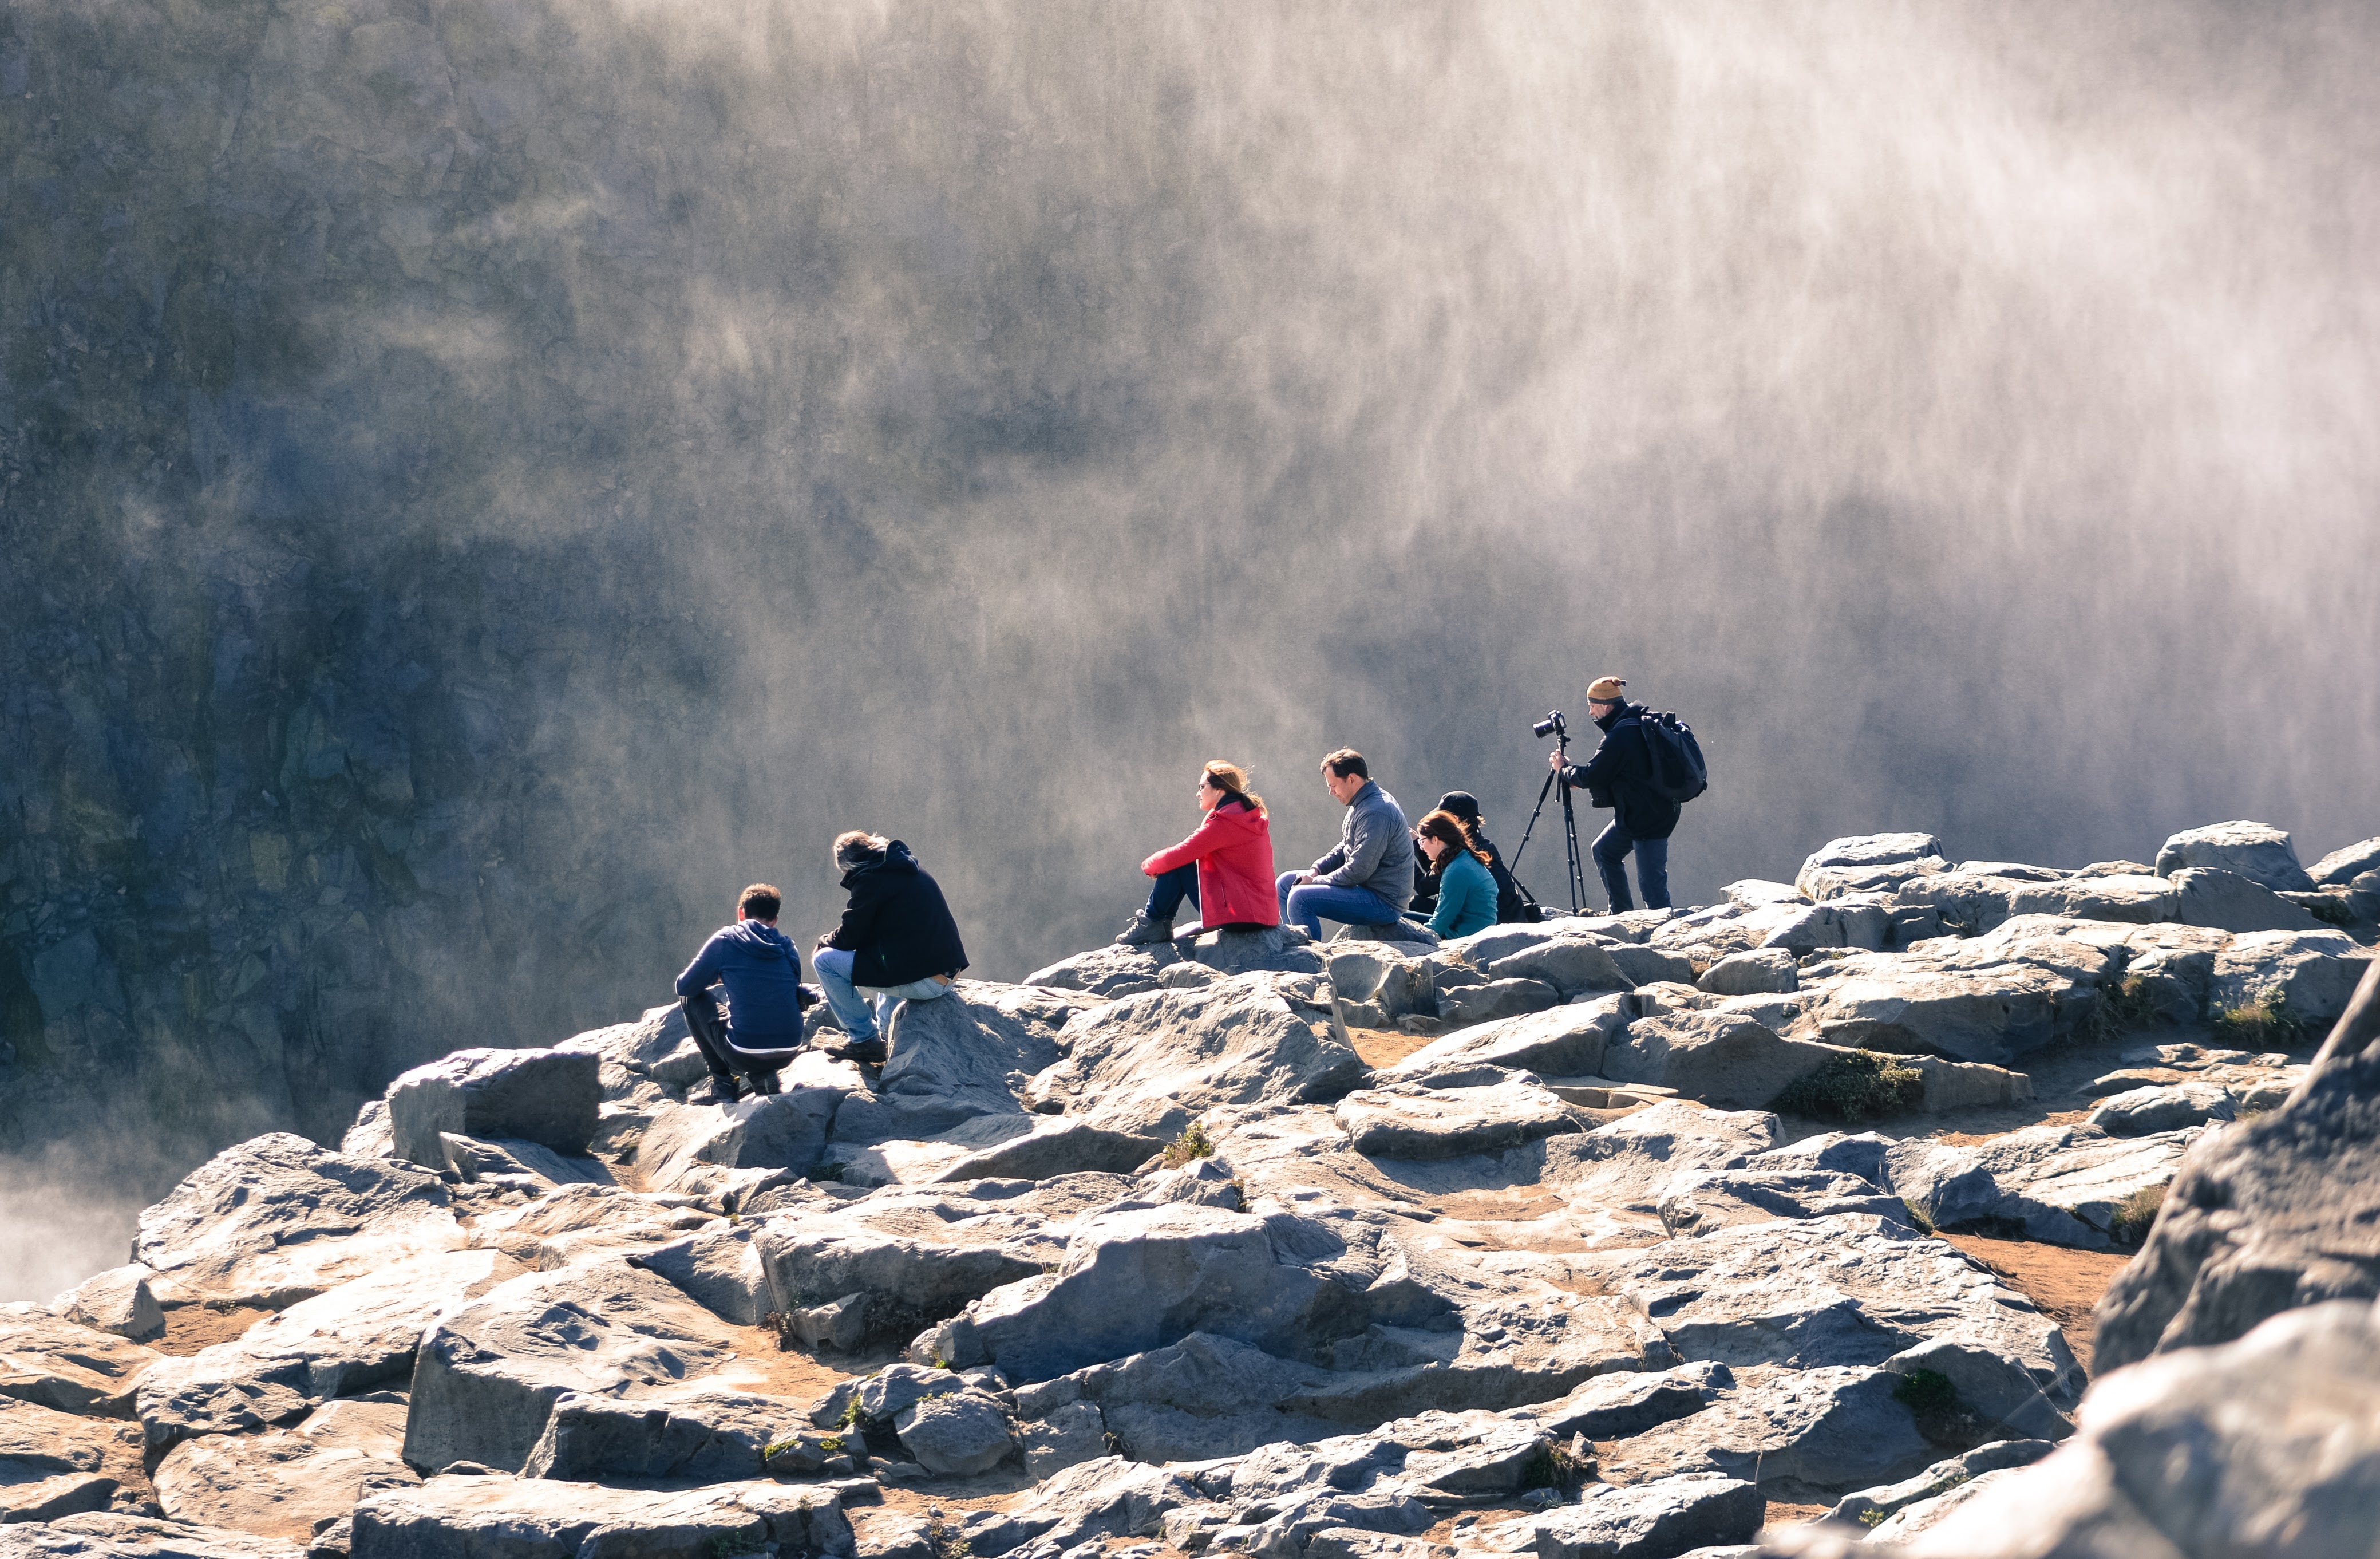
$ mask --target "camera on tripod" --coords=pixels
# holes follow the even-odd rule
[[[1562,712],[1554,710],[1543,720],[1533,725],[1531,728],[1536,737],[1542,738],[1551,736],[1566,742],[1567,730]]]
[[[1586,895],[1585,878],[1567,767],[1563,765],[1547,775],[1519,847],[1514,850],[1511,864],[1516,869],[1549,796],[1559,784],[1566,853],[1566,876],[1572,914],[1583,911]],[[1562,761],[1566,766],[1569,735],[1563,713],[1556,709],[1531,725],[1532,734],[1538,738],[1555,737],[1560,745]]]

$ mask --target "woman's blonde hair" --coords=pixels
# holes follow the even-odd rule
[[[1218,760],[1206,762],[1204,772],[1208,781],[1224,791],[1226,799],[1237,798],[1246,803],[1260,816],[1269,816],[1262,798],[1249,788],[1251,777],[1248,771],[1232,762]]]

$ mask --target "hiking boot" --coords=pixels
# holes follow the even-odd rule
[[[772,1069],[751,1074],[751,1085],[754,1092],[759,1095],[767,1096],[777,1095],[781,1090],[780,1072]]]
[[[1132,921],[1123,932],[1113,939],[1113,945],[1146,945],[1170,943],[1172,939],[1172,924],[1171,920],[1153,920],[1144,914],[1135,914]]]
[[[744,1095],[745,1090],[740,1081],[733,1076],[722,1077],[715,1076],[707,1079],[707,1085],[698,1085],[688,1092],[689,1103],[726,1105],[735,1102]]]
[[[820,1047],[832,1059],[881,1066],[887,1059],[887,1050],[880,1037],[872,1036],[866,1040]]]

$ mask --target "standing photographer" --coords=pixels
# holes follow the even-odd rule
[[[1666,867],[1668,842],[1681,817],[1681,805],[1655,787],[1652,753],[1637,726],[1647,709],[1624,700],[1624,680],[1607,676],[1595,680],[1588,688],[1589,713],[1605,737],[1585,764],[1564,766],[1560,751],[1548,754],[1549,762],[1568,786],[1585,789],[1594,807],[1614,809],[1615,819],[1596,839],[1591,852],[1615,914],[1633,909],[1625,871],[1626,857],[1636,854],[1638,878],[1647,907],[1670,908]]]

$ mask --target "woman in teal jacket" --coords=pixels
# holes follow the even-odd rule
[[[1439,903],[1427,924],[1442,939],[1461,937],[1497,924],[1497,890],[1483,853],[1472,843],[1462,821],[1450,811],[1439,810],[1427,813],[1415,828],[1417,847],[1430,859],[1438,873]]]

